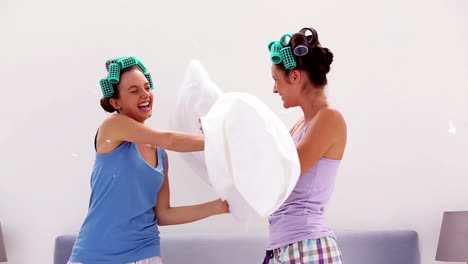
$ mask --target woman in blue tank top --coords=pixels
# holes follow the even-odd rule
[[[69,263],[98,264],[119,264],[130,263],[147,264],[162,263],[160,257],[160,243],[158,225],[169,225],[186,223],[199,220],[210,216],[229,212],[227,203],[219,200],[197,205],[180,207],[171,207],[169,203],[168,160],[164,149],[181,152],[200,151],[204,149],[204,138],[201,136],[178,132],[158,130],[143,124],[152,115],[153,97],[153,83],[150,74],[138,58],[132,56],[114,59],[107,62],[108,76],[101,80],[101,88],[104,96],[101,100],[101,105],[105,111],[116,114],[111,115],[101,124],[95,139],[96,156],[91,178],[91,193],[88,212],[74,245]]]
[[[293,191],[283,205],[269,217],[270,238],[264,263],[282,263],[337,264],[342,263],[341,254],[332,231],[325,223],[323,215],[325,207],[331,196],[338,168],[345,150],[347,130],[345,120],[337,109],[330,107],[324,89],[327,83],[327,77],[333,58],[332,52],[320,44],[316,30],[312,28],[304,28],[297,33],[284,35],[277,41],[272,41],[268,46],[271,53],[272,66],[271,70],[274,81],[273,92],[280,95],[285,108],[300,106],[303,114],[290,131],[298,151],[301,169],[301,175]]]

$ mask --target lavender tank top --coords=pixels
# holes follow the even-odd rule
[[[328,202],[331,196],[333,190],[340,161],[326,158],[321,158],[318,162],[303,175],[299,179],[294,189],[284,204],[269,217],[270,240],[266,250],[271,250],[291,244],[300,241],[310,239],[316,239],[327,236],[335,237],[331,229],[324,222],[324,215],[325,206]],[[302,129],[294,141],[296,146],[309,127],[310,123]]]

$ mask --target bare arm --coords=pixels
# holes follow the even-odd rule
[[[123,142],[125,141],[132,142],[139,144],[149,144],[161,147],[165,149],[180,152],[202,151],[204,148],[204,136],[181,132],[160,130],[151,127],[136,121],[124,115],[119,114],[115,114],[106,119],[100,127],[98,138],[98,151],[100,146],[107,149],[106,144],[101,144],[106,142],[111,144],[110,150],[112,150]]]
[[[301,169],[301,176],[317,163],[320,158],[329,155],[340,160],[344,151],[344,147],[346,139],[346,126],[343,118],[338,111],[331,109],[324,109],[319,112],[311,124],[301,140],[297,145],[297,149],[299,157]]]
[[[168,160],[166,155],[166,164],[167,164],[164,177],[164,182],[158,194],[158,201],[155,210],[158,221],[158,225],[174,225],[188,223],[206,218],[210,216],[229,212],[228,205],[226,201],[216,200],[201,204],[189,206],[173,207],[170,206],[170,192],[168,174]]]

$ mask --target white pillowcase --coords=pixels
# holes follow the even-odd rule
[[[259,215],[263,217],[268,216],[281,206],[288,197],[297,183],[300,173],[299,159],[295,145],[287,129],[280,119],[262,102],[252,95],[244,93],[225,93],[213,106],[208,113],[202,120],[203,129],[206,138],[205,145],[205,156],[207,164],[209,179],[216,193],[222,198],[228,200],[233,215],[241,221],[243,217],[242,208],[246,207],[245,203]]]
[[[222,92],[210,78],[208,74],[200,62],[196,60],[191,60],[188,65],[182,85],[179,91],[174,114],[171,125],[173,130],[202,135],[200,128],[199,118],[205,116],[209,110],[222,94]],[[206,183],[211,186],[207,173],[204,154],[203,152],[189,152],[187,153],[179,153],[182,157],[196,174]]]
[[[223,93],[211,79],[199,61],[193,60],[189,64],[178,97],[175,113],[172,119],[172,126],[174,130],[197,134],[201,134],[199,121],[201,117],[205,138],[205,152],[179,153],[199,177],[206,183],[211,186],[219,197],[228,201],[231,213],[238,221],[247,224],[250,219],[267,216],[274,212],[289,196],[296,184],[300,174],[300,167],[296,147],[287,129],[279,118],[262,102],[254,96],[244,93]]]

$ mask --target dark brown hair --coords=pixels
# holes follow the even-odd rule
[[[119,97],[119,83],[111,85],[113,86],[114,93],[113,96],[108,98],[104,97],[103,96],[100,100],[100,104],[103,109],[107,112],[111,113],[119,111],[115,109],[110,102],[110,99],[113,98],[118,99]],[[123,73],[136,69],[142,71],[135,65],[131,66],[123,69],[121,69],[120,74],[121,77]],[[111,62],[111,60],[107,60],[106,63],[106,67],[107,71],[109,70],[109,66]]]
[[[308,48],[308,52],[303,56],[296,56],[294,53],[293,56],[297,64],[295,68],[288,70],[284,67],[283,63],[275,64],[288,76],[293,69],[303,70],[307,72],[309,78],[314,85],[321,88],[327,84],[327,74],[330,70],[330,66],[333,61],[333,53],[328,48],[322,47],[319,41],[317,31],[312,28],[303,28],[311,31],[314,39],[308,44],[308,38],[302,33],[296,33],[292,36],[289,44],[287,45],[293,49],[300,45],[304,45]]]

